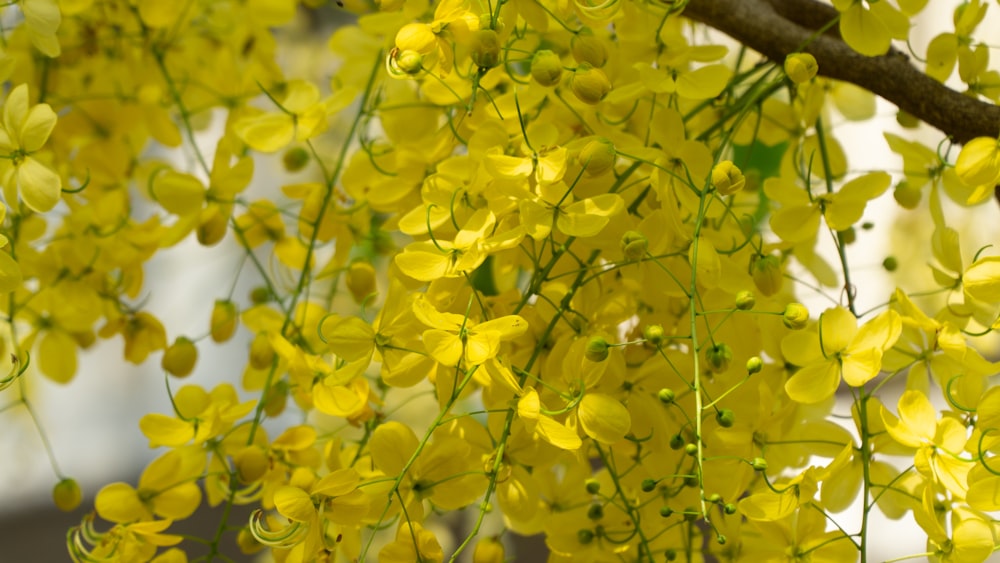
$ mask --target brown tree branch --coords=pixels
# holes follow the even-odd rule
[[[1000,107],[959,93],[934,80],[912,65],[906,55],[895,50],[879,57],[867,57],[854,51],[841,40],[835,26],[832,31],[814,38],[816,31],[837,17],[838,13],[833,7],[813,0],[690,0],[684,12],[685,16],[719,30],[778,63],[782,63],[788,54],[800,51],[808,52],[816,58],[821,75],[855,84],[884,98],[903,110],[945,133],[960,144],[981,136],[997,137],[1000,132]]]

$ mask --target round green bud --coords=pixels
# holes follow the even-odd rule
[[[735,304],[737,309],[740,310],[745,311],[753,309],[756,303],[754,293],[748,290],[742,290],[735,296]]]
[[[256,305],[258,305],[270,302],[273,296],[270,290],[264,286],[257,286],[251,291],[250,296],[251,302]]]
[[[735,504],[731,503],[726,503],[723,507],[723,509],[724,513],[728,515],[732,515],[736,513],[737,512],[737,508]]]
[[[762,370],[764,365],[762,359],[757,356],[753,356],[747,360],[746,365],[746,369],[749,374],[754,374],[758,373]]]
[[[658,393],[658,397],[659,401],[665,404],[669,404],[673,403],[676,397],[675,393],[672,389],[666,388],[661,388]]]
[[[899,110],[896,115],[896,120],[899,125],[905,128],[910,129],[918,127],[920,123],[919,119],[913,115],[903,110]]]
[[[402,50],[396,52],[393,58],[394,67],[406,75],[413,75],[417,74],[423,70],[422,64],[423,60],[423,56],[420,52],[413,50]]]
[[[572,92],[580,101],[589,105],[596,105],[611,91],[612,85],[606,74],[598,68],[595,68],[588,64],[583,63],[573,73],[570,85]]]
[[[918,206],[922,197],[921,189],[913,187],[905,180],[898,183],[895,187],[893,193],[893,197],[898,204],[905,209],[912,210]]]
[[[587,344],[585,354],[586,359],[595,362],[601,362],[607,359],[609,355],[609,344],[603,337],[595,336],[590,339]]]
[[[651,492],[655,489],[657,485],[657,481],[648,477],[641,482],[641,490],[644,492]]]
[[[548,87],[554,86],[559,83],[563,70],[562,62],[559,56],[550,50],[539,50],[533,56],[530,67],[530,72],[533,79],[541,85]]]
[[[638,261],[645,257],[648,247],[648,239],[643,234],[636,231],[626,231],[622,237],[620,242],[620,246],[625,259],[630,262]]]
[[[698,478],[694,475],[688,475],[683,478],[683,482],[684,486],[692,488],[699,487],[699,482]]]
[[[713,346],[707,347],[705,351],[705,359],[709,366],[716,372],[725,372],[730,366],[733,355],[731,347],[724,343],[718,343]]]
[[[657,347],[661,346],[665,340],[665,332],[662,326],[663,325],[656,324],[652,325],[647,325],[643,330],[643,337],[651,344]]]
[[[670,516],[673,514],[673,510],[668,506],[664,506],[660,507],[659,512],[660,516],[665,518]]]
[[[684,447],[685,443],[684,438],[680,434],[676,434],[671,437],[669,444],[670,448],[674,450],[678,450]]]
[[[800,330],[807,326],[809,319],[809,312],[807,308],[800,303],[793,302],[788,304],[783,312],[782,319],[785,326],[793,330]]]
[[[588,510],[588,518],[592,520],[599,520],[604,517],[604,513],[603,506],[595,503],[590,506]]]
[[[801,84],[812,80],[816,75],[818,71],[818,64],[814,56],[808,53],[792,53],[787,56],[784,63],[784,69],[786,74],[791,81],[797,84]]]
[[[764,458],[760,457],[756,457],[751,461],[751,465],[754,470],[759,472],[766,470],[768,466],[767,462]]]
[[[727,538],[726,536],[722,534],[718,534],[717,537],[717,543],[720,545],[725,545],[727,542]]]
[[[882,265],[885,270],[889,272],[894,272],[898,267],[898,260],[893,256],[888,256],[883,260]]]
[[[677,558],[677,553],[675,549],[670,548],[665,551],[665,556],[667,561],[673,561]]]
[[[729,428],[733,426],[735,421],[735,414],[732,410],[727,408],[723,408],[716,412],[716,419],[719,425],[724,428]]]
[[[481,29],[476,31],[472,42],[471,57],[474,63],[481,69],[489,69],[494,67],[499,63],[500,57],[500,44],[499,37],[496,31],[492,29]]]
[[[875,223],[870,221],[866,221],[861,224],[862,231],[863,230],[868,231],[873,229],[875,227]]]
[[[587,493],[592,494],[597,494],[600,489],[600,483],[595,479],[590,479],[586,480],[585,486]]]
[[[853,226],[846,229],[838,232],[841,242],[846,245],[852,244],[856,242],[857,238],[856,231]]]
[[[613,168],[617,158],[617,153],[613,144],[609,139],[602,137],[598,137],[587,143],[578,155],[578,160],[589,176],[598,176],[607,172]]]
[[[82,493],[79,485],[73,478],[64,478],[55,485],[52,492],[52,496],[54,503],[58,509],[64,512],[70,512],[74,510],[81,504],[82,498]]]
[[[781,290],[783,283],[783,274],[781,270],[781,264],[778,258],[773,255],[756,255],[751,262],[751,276],[757,289],[765,296],[771,296],[777,293]]]
[[[589,529],[582,529],[577,532],[577,538],[580,544],[588,544],[592,542],[594,538],[594,532]]]
[[[288,149],[283,155],[282,160],[283,166],[286,172],[292,173],[300,171],[307,165],[310,160],[310,155],[308,151],[302,147],[296,146]]]
[[[690,456],[694,456],[698,454],[698,448],[697,444],[691,443],[687,443],[684,447],[685,453]]]
[[[722,496],[718,493],[714,493],[705,498],[706,501],[712,504],[722,504]]]
[[[594,67],[600,68],[606,64],[608,57],[607,50],[603,42],[593,34],[591,28],[583,28],[571,38],[570,47],[571,52],[575,60],[579,63],[586,63]]]

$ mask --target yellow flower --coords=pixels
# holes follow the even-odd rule
[[[0,162],[0,174],[7,203],[12,205],[17,199],[17,192],[28,207],[37,212],[50,211],[58,202],[61,195],[61,180],[58,174],[31,156],[42,148],[56,124],[57,116],[48,104],[29,105],[28,85],[22,83],[11,91],[3,107],[3,126],[0,130],[0,151],[10,154]]]
[[[498,354],[502,342],[511,340],[525,333],[528,328],[528,323],[522,316],[510,315],[476,324],[461,315],[438,312],[427,299],[419,298],[413,302],[413,311],[419,320],[432,328],[423,332],[423,342],[429,353],[434,359],[446,366],[457,366],[463,360],[467,366],[480,365]]]
[[[966,428],[958,419],[950,417],[938,418],[936,411],[927,396],[917,390],[908,390],[903,393],[898,402],[898,417],[882,407],[881,416],[890,436],[898,443],[917,450],[914,457],[914,464],[919,472],[926,478],[945,487],[954,494],[964,498],[968,489],[967,476],[973,465],[972,460],[964,460],[957,456],[964,450],[967,439]]]
[[[892,310],[884,312],[867,323],[859,329],[854,315],[842,307],[828,309],[820,316],[818,332],[802,332],[789,334],[782,343],[782,350],[787,360],[802,367],[786,382],[785,389],[791,399],[801,403],[817,403],[830,397],[840,384],[841,378],[850,385],[856,387],[863,385],[880,373],[883,353],[893,346],[901,333],[902,326],[899,314]]]
[[[993,185],[1000,181],[1000,140],[990,137],[978,137],[965,144],[960,152],[955,165],[955,169],[961,181],[970,186],[976,186],[988,184]]]

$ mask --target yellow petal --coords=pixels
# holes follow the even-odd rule
[[[187,215],[199,210],[205,202],[206,189],[197,178],[189,174],[178,173],[173,171],[168,171],[156,177],[153,181],[151,187],[151,194],[161,205],[166,211],[178,215]]]
[[[42,148],[56,124],[57,116],[48,104],[39,104],[31,108],[18,134],[21,147],[26,152],[34,152]]]
[[[254,116],[247,116],[240,119],[234,124],[234,131],[245,143],[255,150],[263,152],[275,152],[287,146],[293,140],[295,129],[292,117],[283,113],[267,113]]]
[[[432,357],[443,365],[448,366],[454,366],[458,365],[463,353],[463,348],[461,340],[458,335],[447,331],[435,329],[431,329],[424,332],[422,337],[424,345],[428,352]]]
[[[37,212],[45,212],[51,210],[59,201],[61,197],[61,179],[57,174],[34,158],[29,156],[17,167],[17,181],[21,196],[27,206]]]
[[[100,490],[95,499],[95,509],[102,518],[108,521],[118,523],[126,523],[150,517],[149,512],[143,505],[136,491],[128,484],[119,482],[108,485]]]
[[[798,498],[795,492],[795,487],[788,487],[782,494],[776,494],[769,491],[748,496],[739,502],[739,512],[748,519],[754,521],[776,521],[791,515],[798,506]]]
[[[151,413],[143,416],[140,420],[139,425],[142,432],[149,440],[151,448],[163,446],[176,447],[186,444],[195,437],[195,430],[193,425],[177,418],[157,413]]]
[[[23,280],[20,268],[16,261],[11,257],[9,253],[0,251],[0,294],[9,293],[20,288]]]
[[[559,448],[569,451],[574,451],[580,448],[582,441],[576,431],[546,416],[541,416],[536,427],[536,432],[547,442]]]
[[[631,426],[631,419],[628,409],[619,401],[606,394],[598,393],[587,393],[579,403],[577,412],[581,426],[587,435],[599,442],[608,445],[614,444],[621,440],[629,430]]]
[[[1000,301],[1000,256],[991,256],[978,259],[963,275],[964,290],[975,299],[994,303]]]
[[[276,510],[290,520],[300,522],[309,522],[317,517],[317,511],[310,496],[304,491],[298,487],[286,486],[282,486],[274,492],[274,502]]]
[[[846,349],[851,340],[857,331],[857,321],[853,314],[843,307],[834,307],[826,310],[820,317],[820,341],[824,355],[829,356]]]
[[[70,335],[61,330],[50,330],[43,335],[39,343],[39,367],[44,374],[57,383],[65,384],[72,380],[76,372],[77,366],[77,343]]]
[[[873,56],[885,54],[891,45],[891,37],[889,29],[883,21],[877,17],[861,2],[853,2],[849,8],[841,14],[839,26],[841,34],[845,42],[856,51],[864,55]]]
[[[835,392],[840,383],[841,375],[837,361],[824,361],[814,363],[802,368],[797,372],[786,382],[785,387],[786,392],[791,399],[799,403],[808,404],[818,403],[832,396]]]
[[[371,325],[357,317],[340,317],[322,322],[320,326],[320,333],[333,353],[349,362],[359,360],[371,354],[375,343],[375,332]]]

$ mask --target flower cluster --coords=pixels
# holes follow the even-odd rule
[[[77,372],[77,353],[101,339],[121,339],[129,364],[160,360],[171,412],[145,414],[137,425],[157,454],[135,483],[113,482],[95,493],[92,511],[67,536],[74,561],[187,561],[189,547],[208,545],[211,559],[234,545],[247,554],[268,549],[276,561],[442,561],[469,550],[477,563],[504,561],[510,534],[543,535],[552,561],[846,561],[869,556],[871,511],[913,520],[928,536],[923,554],[954,563],[983,562],[1000,544],[1000,397],[981,337],[1000,327],[1000,257],[963,246],[945,206],[985,203],[1000,178],[1000,140],[977,138],[958,151],[938,150],[887,132],[884,142],[903,159],[903,171],[855,171],[836,135],[833,115],[864,121],[874,113],[873,94],[827,78],[808,48],[774,62],[692,29],[682,2],[513,0],[346,0],[338,9],[321,1],[19,0],[23,23],[5,31],[0,76],[6,86],[0,128],[2,347],[10,361],[0,394],[30,412],[32,376],[69,384]],[[245,299],[221,283],[201,334],[177,334],[143,307],[145,265],[161,251],[190,239],[239,251],[256,288]],[[868,312],[851,280],[854,242],[872,229],[865,208],[890,190],[903,209],[927,205],[933,287],[898,288]],[[925,72],[943,82],[957,66],[968,95],[998,99],[987,46],[971,38],[988,5],[977,0],[956,7],[955,28],[930,42]],[[909,22],[928,2],[834,0],[842,40],[861,55],[878,56],[909,35]],[[198,371],[200,357],[238,334],[248,337],[245,361],[214,388],[175,382]],[[204,506],[224,507],[218,533],[205,539],[182,535],[173,526]],[[56,505],[70,511],[81,503],[81,488],[57,470]],[[347,10],[351,19],[319,42],[306,20],[326,17]],[[456,512],[469,519],[457,537],[446,537],[441,518]],[[840,525],[855,500],[860,530]],[[830,305],[811,310],[799,302],[819,293]],[[231,518],[235,504],[253,507],[248,521]],[[185,158],[169,160],[153,147],[176,148]]]

